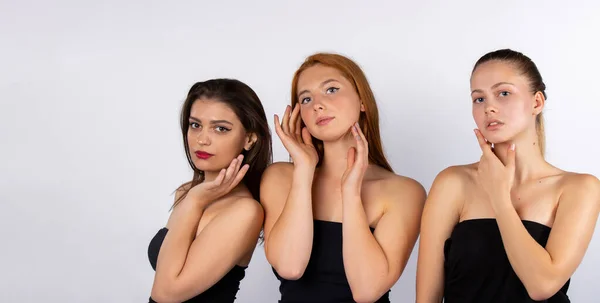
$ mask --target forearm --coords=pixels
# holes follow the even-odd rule
[[[369,301],[378,299],[388,289],[387,284],[389,273],[390,275],[388,261],[380,245],[376,240],[369,227],[369,223],[361,200],[359,196],[347,196],[343,198],[343,256],[345,271],[353,294],[356,301]]]
[[[507,197],[502,197],[495,207],[496,216],[503,242],[509,261],[513,269],[524,285],[529,294],[537,297],[544,296],[548,288],[554,288],[553,282],[555,277],[554,266],[550,255],[540,244],[536,242],[525,228],[518,214],[514,208],[510,199],[507,194]]]
[[[266,247],[267,258],[279,274],[289,279],[297,279],[302,275],[308,263],[312,247],[313,235],[312,190],[312,185],[314,170],[294,168],[291,188],[281,214],[270,232],[269,238]]]
[[[204,210],[195,205],[195,201],[189,201],[193,198],[188,195],[173,211],[174,218],[171,218],[172,223],[166,236],[162,244],[157,261],[155,284],[159,286],[170,285],[180,274],[185,263],[188,252],[195,237],[198,224]]]

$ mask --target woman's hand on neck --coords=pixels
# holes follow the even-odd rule
[[[342,176],[347,167],[348,150],[352,147],[356,147],[356,142],[349,128],[347,133],[336,141],[323,142],[324,156],[320,169],[320,176],[331,177],[341,179]]]
[[[494,153],[504,165],[507,161],[507,151],[509,150],[509,146],[514,143],[518,151],[516,154],[515,165],[515,185],[520,184],[532,179],[536,179],[544,175],[548,171],[549,165],[544,158],[541,151],[535,135],[528,134],[524,134],[521,138],[518,137],[513,140],[495,144],[493,149]]]

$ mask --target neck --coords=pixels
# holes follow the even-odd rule
[[[214,181],[217,177],[219,175],[220,171],[204,171],[204,181],[202,182],[209,182]],[[236,193],[240,190],[246,188],[246,185],[244,184],[244,180],[242,180],[232,189],[227,194]]]
[[[510,145],[514,143],[516,155],[515,162],[515,184],[519,184],[527,182],[529,180],[541,177],[548,165],[541,152],[535,131],[532,133],[527,133],[522,136],[513,140],[497,144],[494,144],[494,152],[501,161],[502,163],[506,163],[507,155]]]
[[[219,175],[220,171],[204,171],[204,181],[202,182],[209,182],[214,181],[217,177]]]
[[[346,171],[347,167],[348,152],[351,147],[356,147],[355,139],[350,131],[336,141],[323,142],[324,154],[320,170],[322,175],[341,179],[342,175]]]

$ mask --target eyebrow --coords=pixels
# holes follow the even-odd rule
[[[507,85],[516,86],[512,83],[508,82],[499,82],[495,84],[490,88],[493,89],[494,89],[501,85]],[[478,92],[478,93],[482,93],[483,91],[479,89],[476,89],[472,91],[471,94]]]
[[[223,120],[213,120],[209,122],[212,124],[216,124],[223,123],[228,124],[233,126],[233,123],[229,122],[231,121]],[[200,123],[202,122],[198,119],[194,117],[190,116],[189,120],[190,119]]]
[[[338,80],[332,79],[328,79],[324,81],[319,85],[322,87],[331,82],[339,82]],[[309,90],[304,90],[300,92],[297,95],[298,99],[302,94],[309,92]]]

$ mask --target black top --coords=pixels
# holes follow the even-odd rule
[[[280,303],[341,303],[354,302],[350,287],[344,270],[342,246],[342,223],[336,222],[314,220],[314,234],[311,255],[303,276],[297,280],[289,280],[283,279],[273,268],[273,271],[281,283],[279,288],[281,295]],[[384,303],[389,302],[389,290],[375,303]],[[371,228],[371,232],[375,231]]]
[[[236,265],[220,280],[211,287],[199,295],[184,302],[203,303],[229,303],[234,302],[238,291],[240,282],[245,277],[245,269],[248,267],[243,267]],[[148,258],[153,269],[156,270],[156,265],[159,252],[168,230],[167,228],[161,228],[150,242],[148,249]],[[148,303],[156,303],[151,297]]]
[[[553,296],[547,300],[541,301],[535,301],[530,298],[524,286],[512,268],[504,248],[499,228],[494,218],[468,220],[458,223],[455,227],[450,238],[446,240],[444,247],[445,260],[444,265],[445,280],[444,284],[444,303],[451,303],[477,303],[481,302],[492,303],[510,303],[533,302],[561,303],[570,302],[567,293],[570,280]],[[535,222],[523,220],[523,224],[529,233],[543,248],[546,244],[552,228]]]

